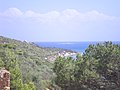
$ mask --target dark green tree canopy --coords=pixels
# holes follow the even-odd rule
[[[76,60],[69,58],[60,58],[62,57],[57,58],[57,59],[54,64],[54,68],[53,69],[56,74],[55,83],[59,86],[64,90],[119,90],[120,88],[120,45],[113,44],[112,42],[106,42],[102,43],[99,43],[95,45],[88,45],[90,46],[86,49],[84,54],[82,55],[77,55],[77,59]]]

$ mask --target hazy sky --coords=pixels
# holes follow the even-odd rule
[[[35,41],[109,41],[120,41],[120,0],[0,0],[0,36],[3,36],[12,38],[20,40]]]

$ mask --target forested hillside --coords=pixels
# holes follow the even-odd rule
[[[53,63],[52,63],[47,60],[45,60],[46,55],[47,56],[57,54],[60,49],[49,48],[45,48],[39,47],[31,43],[23,42],[17,40],[6,38],[1,36],[0,39],[0,67],[5,67],[9,72],[10,70],[11,76],[11,90],[45,90],[46,87],[49,87],[49,85],[51,81],[54,76],[54,74],[51,68]]]

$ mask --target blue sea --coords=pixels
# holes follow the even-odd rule
[[[36,45],[37,43],[37,45],[42,47],[46,47],[59,48],[66,49],[74,51],[83,53],[87,47],[91,44],[103,43],[101,42],[35,42]],[[115,44],[120,44],[120,42],[112,42]]]

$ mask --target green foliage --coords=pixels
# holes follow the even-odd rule
[[[4,67],[4,63],[0,57],[0,67]]]
[[[36,90],[36,89],[33,83],[31,82],[28,83],[23,85],[23,87],[19,90]]]
[[[73,77],[75,64],[74,61],[73,62],[72,58],[67,58],[67,59],[59,57],[59,59],[58,57],[54,64],[54,68],[53,69],[57,76],[55,80],[55,81],[58,85],[62,87],[66,87],[66,86],[71,84],[72,83],[68,83],[74,81],[74,75]]]
[[[21,89],[25,87],[25,85],[29,86],[27,87],[30,88],[31,88],[29,84],[26,84],[24,85],[23,80],[22,82],[22,77],[18,62],[17,57],[16,59],[16,54],[15,54],[13,49],[16,49],[14,48],[13,48],[11,44],[10,45],[8,44],[1,44],[0,47],[1,47],[0,50],[2,53],[0,54],[1,60],[0,58],[1,66],[0,64],[1,67],[5,67],[9,72],[10,70],[10,82],[11,86],[10,84],[11,88],[10,86],[11,90],[23,90]],[[35,90],[34,88],[30,90]],[[26,88],[25,90],[27,90]],[[31,89],[29,89],[27,89],[29,90]]]
[[[120,46],[118,45],[112,44],[112,42],[105,42],[103,43],[99,43],[95,45],[89,45],[85,52],[81,57],[81,55],[77,55],[77,59],[76,60],[69,58],[60,58],[62,57],[57,58],[54,64],[54,66],[53,71],[56,73],[55,84],[61,87],[62,89],[63,90],[118,90],[120,87],[120,50]]]
[[[99,79],[104,78],[104,80],[98,83],[102,84],[99,86],[105,89],[112,90],[116,89],[115,90],[118,88],[120,88],[120,77],[119,79],[120,75],[120,71],[119,73],[120,67],[120,46],[118,45],[112,44],[112,42],[104,42],[106,43],[97,44],[96,46],[92,45],[94,46],[89,46],[88,50],[87,48],[85,55],[84,53],[84,58],[88,57],[92,58],[91,57],[95,59],[98,63],[96,66],[97,73],[102,77]]]
[[[41,87],[43,87],[42,81],[51,81],[53,77],[54,79],[54,74],[52,70],[53,63],[52,63],[47,60],[45,60],[45,57],[52,55],[54,55],[61,49],[47,48],[42,48],[37,46],[32,43],[23,42],[16,40],[3,37],[0,36],[0,67],[4,67],[8,70],[10,71],[11,75],[11,90],[13,90],[46,90]],[[44,86],[44,87],[48,87],[49,82],[45,82],[47,83]],[[31,84],[32,82],[32,85],[33,89],[32,88],[30,89]]]

